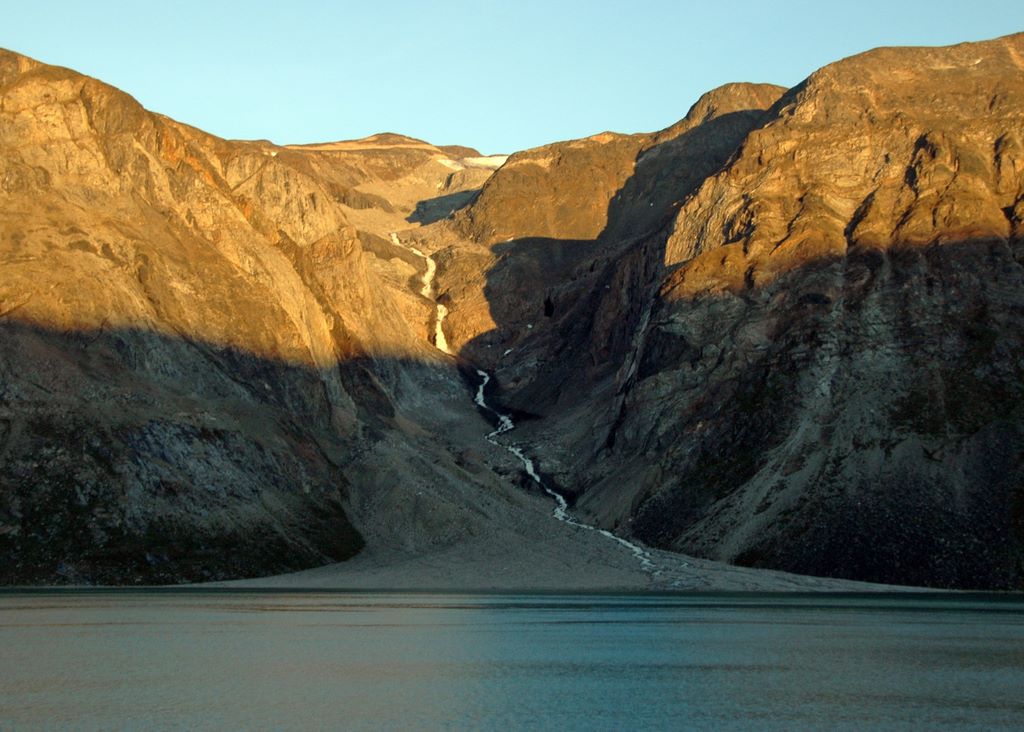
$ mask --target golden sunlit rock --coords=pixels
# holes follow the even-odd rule
[[[366,546],[363,571],[446,554],[471,545],[487,556],[508,556],[542,585],[621,549],[629,569],[610,565],[580,586],[679,586],[697,571],[663,553],[655,564],[641,544],[741,565],[858,580],[963,588],[1020,589],[1024,580],[1024,335],[1024,34],[945,48],[881,48],[828,65],[791,90],[766,84],[728,84],[705,94],[678,123],[658,132],[626,135],[608,132],[499,156],[385,132],[358,140],[287,146],[221,139],[142,108],[133,98],[99,81],[0,50],[0,555],[0,583],[157,583],[264,575],[340,562]],[[537,570],[532,546],[561,541],[550,563]],[[562,524],[548,526],[551,495]],[[500,443],[515,416],[515,444]]]

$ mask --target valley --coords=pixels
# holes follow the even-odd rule
[[[460,590],[867,590],[893,586],[1003,590],[1024,589],[1024,119],[1024,34],[951,47],[878,49],[827,65],[793,88],[737,82],[709,91],[675,125],[649,134],[606,133],[498,156],[384,132],[361,140],[290,146],[221,139],[155,113],[104,82],[0,50],[0,582],[10,585],[227,583],[232,586]]]

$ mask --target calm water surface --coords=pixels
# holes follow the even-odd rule
[[[0,728],[143,729],[147,728],[312,729],[445,728],[654,729],[709,728],[1024,727],[1024,601],[1020,597],[775,595],[607,596],[174,592],[0,594]]]

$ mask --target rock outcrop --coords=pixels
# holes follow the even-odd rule
[[[308,149],[279,148],[268,143],[226,142],[143,109],[134,99],[96,80],[3,51],[0,55],[0,566],[0,582],[166,582],[260,575],[343,560],[364,542],[349,516],[403,475],[399,456],[374,457],[391,443],[452,466],[447,445],[417,443],[419,427],[404,413],[426,379],[439,400],[463,391],[456,369],[441,364],[425,336],[431,305],[406,287],[421,263],[380,235],[410,214],[416,201],[443,188],[457,161],[427,143],[387,138]],[[438,481],[465,482],[456,468]]]
[[[518,503],[512,470],[490,454],[461,373],[492,371],[493,398],[516,415],[516,438],[582,519],[655,547],[756,567],[862,580],[959,588],[1024,588],[1024,226],[1024,34],[946,48],[880,49],[830,64],[793,89],[734,83],[705,94],[679,123],[654,134],[603,134],[499,157],[387,133],[360,140],[298,146],[222,140],[143,109],[129,97],[93,79],[0,52],[0,483],[0,582],[168,582],[257,575],[343,560],[362,546],[411,552],[487,535]],[[455,358],[433,349],[438,303],[448,310],[441,330]],[[438,269],[424,297],[425,252]]]
[[[949,587],[1020,588],[1024,579],[1024,346],[1016,323],[1024,307],[1023,239],[1024,34],[988,42],[947,48],[881,49],[829,65],[786,94],[769,87],[724,88],[697,104],[685,121],[645,142],[614,196],[600,196],[608,216],[578,232],[590,236],[589,249],[562,272],[548,264],[527,268],[553,251],[527,239],[494,245],[487,300],[497,325],[466,348],[477,358],[515,346],[515,359],[495,361],[507,405],[545,418],[531,426],[544,469],[577,501],[580,515],[653,545],[746,565],[868,580]],[[551,213],[571,204],[544,199],[537,221],[499,232],[554,233]],[[465,217],[479,222],[477,207],[502,182],[500,170]],[[578,190],[563,181],[520,186],[540,191]],[[494,225],[471,232],[492,244]],[[526,241],[542,255],[518,253]],[[726,93],[733,103],[712,102]]]
[[[725,170],[707,179],[677,215],[665,247],[666,275],[640,346],[630,357],[612,452],[639,458],[645,479],[632,496],[630,532],[656,544],[754,566],[771,566],[812,574],[949,587],[1019,588],[1024,580],[1024,342],[1016,323],[1024,307],[1024,244],[1021,237],[1024,157],[1019,141],[1024,120],[1024,35],[943,49],[880,49],[825,67],[783,97]]]
[[[616,351],[615,343],[609,350],[608,328],[590,329],[589,319],[615,269],[637,255],[637,241],[657,237],[687,194],[722,165],[785,89],[768,85],[730,84],[703,95],[683,120],[662,132],[624,136],[606,133],[581,140],[558,143],[515,154],[490,178],[470,205],[456,214],[451,229],[485,246],[473,250],[459,249],[441,270],[440,281],[450,292],[452,341],[464,347],[466,356],[489,367],[497,365],[496,357],[511,348],[519,349],[540,338],[550,340],[539,350],[547,352],[575,347],[580,337],[590,337],[597,351]],[[641,303],[630,293],[623,293],[626,301],[604,306],[605,318],[620,321],[621,309]],[[515,363],[542,364],[519,351]],[[626,325],[612,338],[632,338],[631,326]],[[549,383],[562,378],[545,373],[532,381]],[[485,307],[490,317],[479,317]],[[566,331],[588,331],[582,335]]]

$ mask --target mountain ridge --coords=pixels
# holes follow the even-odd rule
[[[791,90],[764,84],[729,84],[702,95],[682,120],[656,133],[594,135],[497,157],[384,132],[359,140],[296,146],[220,139],[145,109],[125,93],[77,73],[0,51],[0,336],[0,541],[3,582],[165,582],[222,579],[306,568],[354,556],[445,557],[468,545],[525,557],[525,544],[551,542],[549,582],[584,582],[590,553],[608,562],[609,582],[653,582],[569,528],[535,524],[546,503],[504,451],[480,439],[488,428],[470,400],[476,367],[493,373],[493,397],[518,416],[516,434],[581,519],[661,550],[662,588],[714,581],[668,550],[753,567],[876,582],[1009,589],[1024,582],[1023,345],[1014,324],[1024,310],[1022,269],[1024,34],[948,48],[881,48],[830,64]],[[433,347],[440,332],[455,357]]]
[[[583,298],[584,307],[556,324],[551,346],[543,343],[548,326],[527,336],[548,366],[539,379],[512,364],[496,372],[511,405],[546,406],[535,428],[542,463],[576,496],[583,515],[642,542],[717,559],[823,575],[947,586],[1020,586],[1021,343],[1011,325],[1021,309],[1019,204],[1024,184],[1018,144],[1024,82],[1018,62],[1024,35],[1017,36],[943,49],[882,49],[829,65],[784,95],[744,135],[723,165],[682,196],[669,227],[640,240],[592,283],[562,292],[555,302]],[[866,64],[891,81],[858,88]],[[999,467],[997,479],[980,466],[978,454]],[[609,359],[604,371],[574,366]],[[555,361],[543,355],[566,344]],[[597,333],[590,346],[576,334]]]

